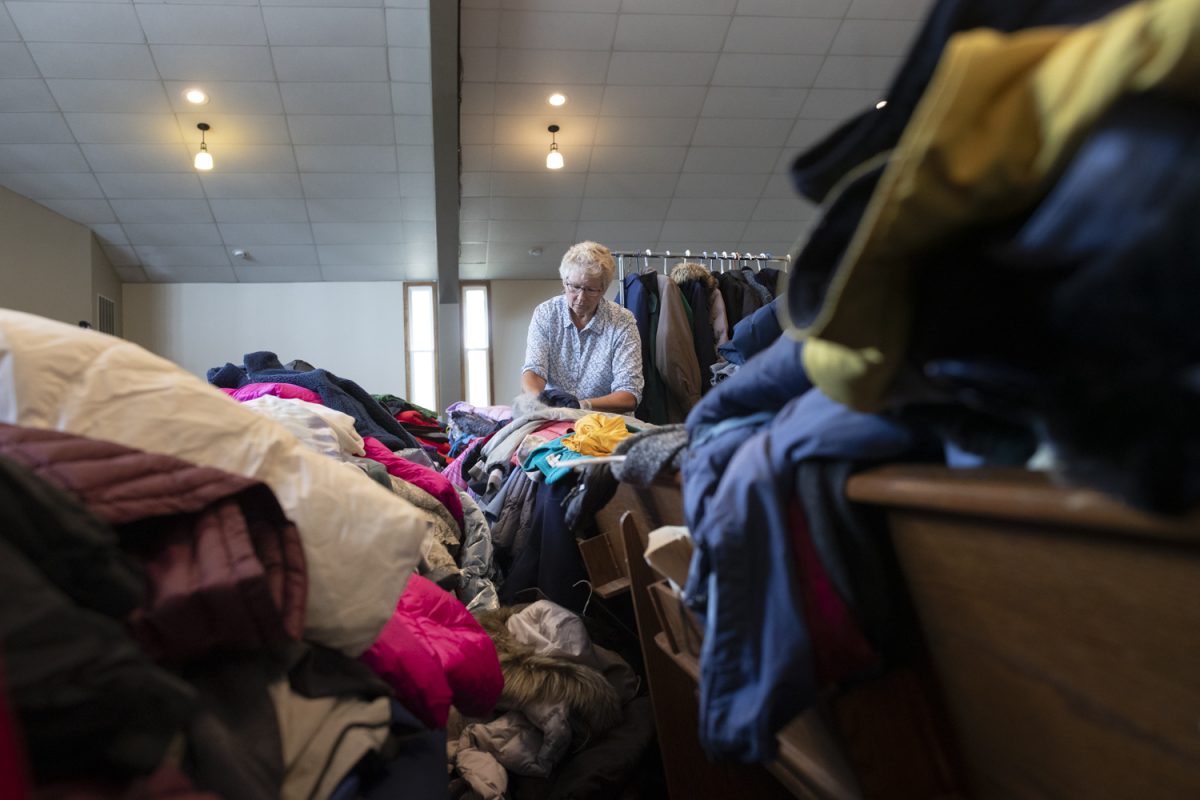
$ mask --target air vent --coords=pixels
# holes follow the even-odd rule
[[[97,295],[98,305],[98,327],[101,332],[109,334],[115,334],[115,305],[114,301],[102,295]]]

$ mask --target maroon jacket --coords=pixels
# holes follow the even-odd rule
[[[0,424],[0,453],[26,466],[42,479],[69,492],[119,534],[122,549],[140,561],[149,577],[148,602],[129,619],[133,634],[150,654],[161,659],[184,660],[224,649],[251,649],[302,636],[307,586],[305,560],[297,529],[285,516],[270,488],[261,482],[162,455],[131,449],[118,444],[51,431]]]

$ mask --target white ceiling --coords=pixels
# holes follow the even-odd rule
[[[0,2],[0,184],[93,229],[124,281],[189,282],[433,279],[436,275],[430,38],[427,0],[218,0],[151,2]],[[932,0],[463,0],[461,11],[461,278],[546,278],[570,243],[590,237],[622,250],[716,250],[784,253],[813,212],[792,190],[787,171],[794,155],[837,125],[880,99]],[[212,126],[206,138],[217,167],[206,175],[191,169],[202,120]],[[566,167],[553,173],[543,167],[553,122]],[[189,106],[181,91],[199,85],[212,96],[208,106]],[[554,90],[570,97],[558,110],[545,103]]]

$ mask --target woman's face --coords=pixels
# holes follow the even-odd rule
[[[564,291],[569,307],[574,314],[587,318],[594,314],[603,298],[604,288],[602,281],[598,278],[588,276],[580,271],[570,274],[567,280],[563,281]]]

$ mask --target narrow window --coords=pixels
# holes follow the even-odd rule
[[[439,411],[437,392],[436,319],[435,285],[426,283],[408,283],[406,287],[405,301],[406,341],[407,401],[434,411]]]
[[[463,323],[462,337],[463,343],[463,380],[467,403],[478,406],[492,405],[492,358],[490,328],[490,302],[489,285],[485,283],[464,284],[461,289],[461,303]]]

